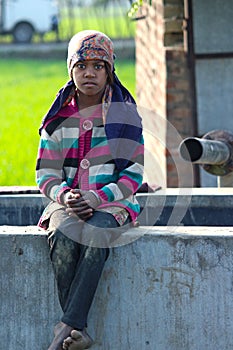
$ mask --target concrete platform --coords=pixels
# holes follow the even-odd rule
[[[172,189],[160,190],[154,193],[145,193],[137,194],[137,198],[140,204],[142,211],[139,220],[141,225],[152,226],[172,226],[176,225],[195,226],[233,226],[233,217],[232,213],[233,201],[233,188],[207,188],[203,189],[197,188],[182,188],[180,189]],[[32,187],[0,187],[0,225],[18,225],[22,226],[29,225],[36,225],[39,219],[40,215],[48,201],[45,197],[40,194],[36,188]]]
[[[233,266],[233,227],[193,227],[185,226],[164,227],[142,227],[131,230],[128,234],[142,236],[130,244],[113,249],[109,259],[106,264],[89,317],[89,332],[97,340],[92,350],[233,350],[233,302],[232,298],[233,280],[232,276]],[[53,325],[58,321],[61,314],[57,299],[56,289],[48,254],[48,249],[44,232],[33,226],[0,226],[1,272],[0,285],[1,289],[0,310],[1,319],[0,336],[2,349],[15,350],[46,350],[52,338]]]

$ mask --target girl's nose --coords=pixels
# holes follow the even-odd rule
[[[86,67],[85,71],[85,75],[86,77],[91,76],[95,76],[95,72],[94,67],[89,66],[87,67]]]

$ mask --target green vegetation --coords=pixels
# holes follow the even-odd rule
[[[95,7],[83,7],[77,8],[69,14],[67,11],[63,10],[61,13],[61,18],[59,34],[61,40],[63,40],[82,30],[91,29],[102,31],[112,38],[131,38],[135,36],[135,32],[136,24],[127,17],[127,10],[124,8],[116,7],[104,8],[103,6]]]
[[[60,7],[59,41],[67,41],[76,33],[81,30],[92,29],[101,31],[108,35],[111,39],[118,38],[122,39],[127,38],[131,38],[135,37],[136,23],[130,20],[127,14],[127,8],[118,6],[110,6],[106,7],[102,6],[81,6],[70,9],[66,7]],[[55,32],[48,32],[43,37],[43,41],[48,42],[53,42],[57,40]],[[10,43],[13,41],[13,37],[9,35],[4,36],[0,34],[0,43]],[[37,33],[33,38],[33,42],[41,42],[42,38]]]
[[[22,186],[35,186],[35,165],[39,140],[38,129],[43,116],[47,111],[60,87],[68,80],[65,62],[62,60],[43,60],[29,59],[21,60],[13,59],[1,59],[0,64],[1,78],[0,76],[1,107],[0,116],[1,120],[0,137],[1,142],[0,155],[0,186],[6,186],[15,185]],[[116,71],[121,81],[126,85],[133,95],[135,95],[135,68],[134,61],[122,61],[118,60],[116,64]]]

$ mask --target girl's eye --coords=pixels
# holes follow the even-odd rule
[[[100,70],[104,68],[105,66],[101,64],[96,64],[95,67],[96,70]]]
[[[85,69],[86,68],[85,64],[81,63],[78,63],[76,66],[80,69]]]

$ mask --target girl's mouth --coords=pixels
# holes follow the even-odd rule
[[[86,82],[82,85],[87,86],[91,86],[89,87],[94,86],[97,85],[93,82]]]

